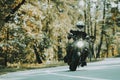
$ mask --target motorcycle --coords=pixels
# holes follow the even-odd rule
[[[64,62],[67,63],[68,63],[70,71],[76,71],[77,67],[78,66],[79,66],[83,67],[87,65],[86,60],[87,57],[89,52],[89,43],[85,40],[84,40],[81,38],[73,42],[67,46],[67,54],[64,58]]]

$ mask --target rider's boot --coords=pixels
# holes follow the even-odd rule
[[[83,62],[81,63],[81,67],[87,66],[86,60],[85,62]]]
[[[68,61],[68,59],[67,54],[64,58],[64,62],[67,63]]]

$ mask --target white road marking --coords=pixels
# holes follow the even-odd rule
[[[0,80],[21,80],[26,78],[27,77],[40,75],[40,76],[44,75],[48,75],[52,74],[50,75],[62,76],[66,77],[77,78],[91,80],[109,80],[107,79],[95,78],[91,77],[77,76],[62,74],[56,72],[60,72],[68,70],[66,69],[67,67],[66,66],[61,69],[59,68],[50,68],[46,70],[47,69],[42,70],[42,69],[27,71],[23,71],[10,73],[3,75],[0,76],[1,79]],[[120,65],[103,65],[97,66],[99,65],[95,66],[94,65],[92,66],[85,67],[81,68],[83,67],[78,68],[78,70],[94,70],[103,69],[107,68],[108,69],[112,67],[120,67]],[[22,79],[21,77],[22,75]]]
[[[111,69],[111,67],[120,67],[120,64],[116,65],[105,65],[93,66],[85,67],[81,68],[81,67],[77,69],[80,70],[93,70],[106,69]]]
[[[40,76],[43,75],[49,75],[47,74],[46,73],[46,72],[39,69],[37,70],[36,70],[22,71],[14,72],[6,74],[0,76],[0,80],[20,80],[24,79],[28,77],[40,75]]]
[[[114,64],[120,64],[120,58],[106,58],[105,60],[96,62],[90,63],[87,64],[90,65],[95,65],[93,66],[98,65],[107,65],[111,64],[109,65]]]
[[[58,76],[70,77],[73,78],[85,79],[90,80],[108,80],[110,79],[105,79],[97,78],[93,77],[95,78],[91,77],[78,76],[69,75],[56,73],[48,73],[50,74]]]

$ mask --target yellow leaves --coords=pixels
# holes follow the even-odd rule
[[[39,20],[41,12],[39,10],[35,9],[31,10],[28,10],[27,13],[30,17],[33,17],[37,20]]]
[[[66,18],[66,15],[62,14],[60,14],[60,19],[62,19]]]
[[[34,25],[31,21],[27,20],[29,21],[26,21],[27,26],[28,26],[32,28],[34,27]]]
[[[19,2],[20,4],[22,0],[9,0],[11,1],[7,0],[9,1],[3,0],[1,1],[0,2],[0,10],[1,8],[0,18],[4,19],[4,18],[10,14],[11,10],[15,8],[17,5],[18,7]]]
[[[34,12],[30,10],[28,11],[27,12],[27,13],[30,17],[34,15],[31,13]]]
[[[116,20],[116,16],[113,15],[112,18],[112,20],[116,21],[114,20]]]
[[[0,37],[1,39],[5,39],[7,37],[5,35],[1,35]]]
[[[18,4],[22,2],[22,0],[15,0],[13,4],[11,5],[10,5],[12,9],[16,7]]]
[[[60,46],[62,47],[65,46],[66,40],[67,33],[65,32],[67,32],[72,28],[71,19],[74,18],[73,21],[74,20],[77,19],[78,16],[76,14],[78,13],[74,14],[74,11],[69,13],[71,15],[68,15],[68,11],[72,10],[71,9],[67,7],[64,7],[65,6],[64,4],[62,5],[61,3],[60,8],[60,9],[64,9],[64,12],[60,12],[55,8],[57,7],[52,7],[48,9],[47,8],[48,12],[46,10],[42,10],[43,6],[42,4],[45,4],[39,0],[41,5],[37,6],[36,6],[30,3],[37,3],[37,1],[31,0],[26,0],[29,2],[27,2],[23,5],[20,8],[18,13],[20,13],[17,15],[21,18],[19,18],[21,22],[21,24],[19,25],[16,24],[16,26],[20,26],[21,27],[22,25],[22,30],[24,30],[25,34],[22,34],[22,36],[28,36],[33,39],[40,41],[42,37],[41,37],[45,32],[40,29],[38,29],[42,26],[43,29],[47,29],[47,31],[49,31],[47,35],[48,36],[51,38],[49,39],[53,41],[52,47],[53,46],[51,49],[46,50],[46,53],[50,54],[47,56],[51,55],[49,56],[51,57],[55,55],[52,53],[56,53],[58,49],[57,47]],[[31,57],[30,54],[34,52],[29,53],[29,50],[33,48],[30,47],[29,46],[27,50],[26,48],[26,52],[29,54],[25,56],[27,60],[31,60],[33,55]],[[10,6],[10,9],[12,9],[16,7],[22,0],[15,0],[13,5],[12,3]],[[58,38],[59,40],[58,36],[60,36],[62,40],[62,42],[60,43],[58,43]],[[53,2],[51,0],[50,5],[56,5],[52,3]],[[13,38],[13,36],[8,36],[11,38]],[[46,5],[48,4],[44,5],[44,6],[48,6]],[[47,43],[43,43],[43,45],[45,44]],[[43,18],[41,21],[42,16]],[[30,43],[27,46],[32,44],[30,44]],[[46,2],[44,0],[42,1]],[[67,4],[65,5],[67,6]],[[77,18],[75,18],[73,17],[75,17]],[[13,21],[12,23],[14,23]],[[11,25],[10,23],[9,25]],[[3,35],[2,37],[4,37]],[[17,34],[17,31],[16,32]],[[32,43],[32,40],[31,42]]]

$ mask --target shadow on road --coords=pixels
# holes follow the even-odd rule
[[[81,69],[81,70],[72,71],[68,70],[64,71],[59,71],[62,72],[77,72],[84,71],[88,71],[86,70]]]

